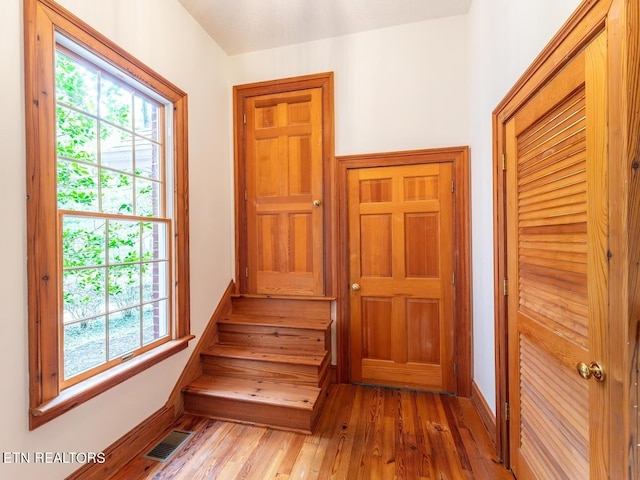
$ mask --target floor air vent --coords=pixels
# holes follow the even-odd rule
[[[178,430],[174,430],[166,436],[150,451],[142,457],[144,458],[157,461],[164,462],[168,461],[177,451],[182,444],[186,442],[193,432]]]

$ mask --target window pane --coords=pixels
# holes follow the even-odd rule
[[[168,324],[167,301],[165,300],[149,304],[143,305],[143,346],[158,339],[168,335]]]
[[[145,302],[165,298],[167,297],[167,262],[155,262],[151,263],[142,263],[143,281],[143,302]]]
[[[105,312],[105,301],[106,297],[105,282],[105,268],[90,268],[88,269],[77,269],[64,271],[63,276],[63,297],[64,319],[65,323],[99,315]]]
[[[100,117],[120,126],[132,129],[131,120],[132,101],[133,100],[131,91],[116,83],[107,78],[103,77],[100,83]]]
[[[105,362],[106,360],[106,326],[105,317],[99,317],[97,318],[64,326],[64,380],[68,379],[73,376]]]
[[[158,141],[159,139],[159,127],[158,123],[159,119],[159,109],[157,105],[143,98],[136,95],[134,99],[135,130],[136,134]]]
[[[159,145],[143,139],[136,137],[135,142],[135,174],[152,178],[160,181],[160,149]]]
[[[106,244],[105,227],[105,219],[77,217],[73,216],[64,216],[62,222],[63,268],[78,267],[99,266],[105,264],[105,248]]]
[[[150,260],[167,259],[167,239],[166,224],[157,222],[143,222],[142,225],[143,230],[142,245],[142,259],[148,261]]]
[[[100,128],[101,141],[100,144],[100,154],[101,166],[121,171],[133,173],[133,144],[132,135],[121,129],[101,123]]]
[[[90,162],[96,162],[97,156],[97,121],[93,118],[83,114],[64,107],[58,106],[56,110],[57,112],[57,154],[62,157]]]
[[[84,65],[57,51],[56,60],[56,97],[57,101],[73,106],[87,113],[95,115],[97,112],[97,99],[98,95],[97,84],[97,75],[95,71],[91,70]]]
[[[121,263],[140,262],[141,243],[140,222],[134,221],[127,221],[109,220],[109,264]]]
[[[166,195],[165,170],[172,160],[171,152],[165,152],[165,127],[172,121],[164,118],[164,105],[148,97],[146,88],[138,88],[135,77],[126,82],[104,62],[83,54],[83,49],[73,47],[69,38],[57,46],[55,59],[56,103],[55,119],[56,131],[57,201],[61,246],[58,270],[63,317],[60,323],[64,371],[65,387],[79,380],[78,375],[169,335],[171,323],[169,278],[172,266],[169,262],[170,223],[157,219],[166,214]]]
[[[141,346],[141,338],[140,306],[109,315],[109,360],[116,358]]]
[[[63,159],[59,159],[57,163],[58,197],[58,208],[63,209],[90,212],[97,212],[99,208],[98,205],[98,169],[84,164]]]
[[[109,310],[111,311],[123,309],[140,303],[140,264],[135,264],[131,265],[125,265],[109,267]]]
[[[161,214],[160,196],[161,184],[153,181],[136,178],[136,215],[150,217],[159,217]]]
[[[133,214],[133,177],[130,175],[122,174],[106,170],[101,170],[101,189],[102,207],[101,211],[105,213],[124,214]]]

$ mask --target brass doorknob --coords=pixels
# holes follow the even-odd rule
[[[603,369],[599,363],[595,361],[588,365],[584,362],[578,363],[576,367],[579,375],[584,379],[589,380],[592,376],[596,381],[603,382],[605,378],[605,374]]]
[[[353,291],[357,291],[360,290],[361,287],[360,286],[358,283],[356,283],[352,284],[352,287],[351,287]]]
[[[315,201],[314,199],[312,203],[314,207],[319,207],[321,205],[321,201],[317,199]]]

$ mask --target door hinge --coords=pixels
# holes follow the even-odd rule
[[[248,199],[248,193],[246,189],[244,192],[244,200],[247,201]]]
[[[505,278],[503,280],[503,296],[508,296],[508,280],[509,279]]]
[[[451,192],[454,193],[455,191],[455,181],[452,180],[451,185]]]
[[[244,114],[243,115],[243,124],[246,125],[247,121],[246,117],[246,113]]]
[[[456,273],[454,270],[452,277],[452,282],[455,286],[456,282]]]
[[[502,154],[502,170],[505,171],[506,171],[506,156],[504,152]]]
[[[504,412],[505,410],[505,421],[509,421],[510,419],[510,405],[507,401],[507,403],[505,403]]]
[[[454,376],[457,376],[458,368],[458,366],[457,361],[455,361],[453,366]]]
[[[245,276],[247,279],[249,275],[249,271],[247,266],[245,269]]]

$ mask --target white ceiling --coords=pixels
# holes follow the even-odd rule
[[[408,23],[467,13],[472,0],[178,0],[229,55],[244,53],[305,42]]]

